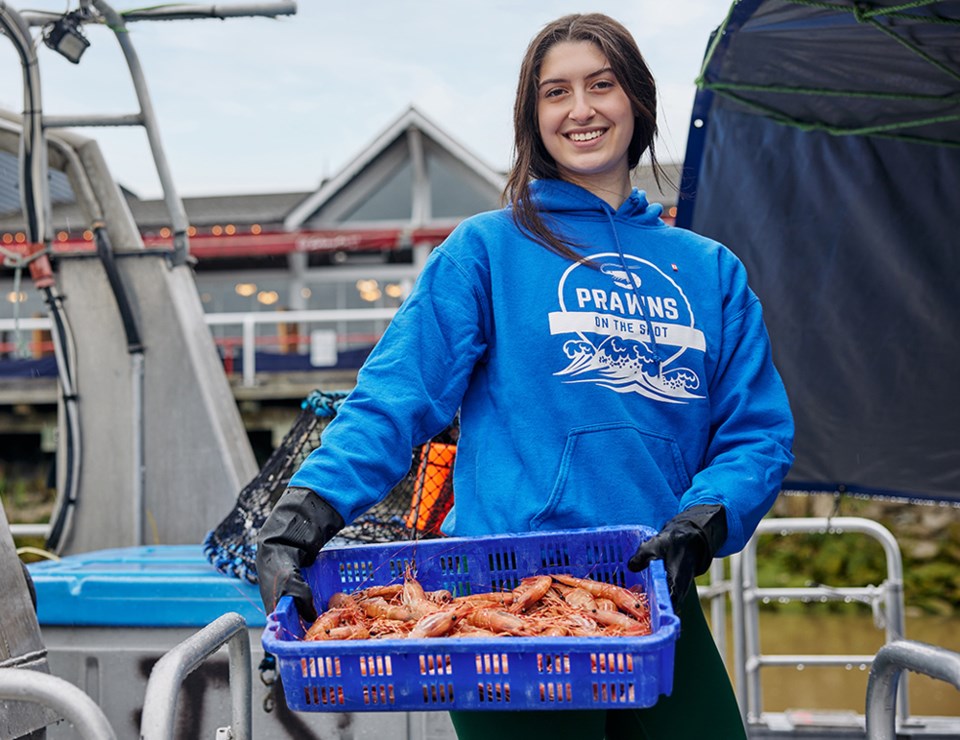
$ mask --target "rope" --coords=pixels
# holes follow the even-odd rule
[[[315,390],[310,392],[301,405],[302,409],[311,408],[318,417],[331,417],[335,416],[347,395],[345,392],[336,392]]]
[[[870,19],[869,24],[893,39],[925,61],[946,74],[956,81],[960,81],[960,73],[954,70],[927,54],[915,44],[895,33],[889,28],[878,21]]]
[[[915,0],[914,2],[910,2],[895,6],[883,7],[877,7],[871,10],[866,10],[859,6],[855,6],[855,15],[859,12],[863,18],[870,18],[874,16],[890,15],[895,13],[900,15],[900,11],[913,9],[933,5],[941,0]],[[902,14],[907,17],[918,17],[916,16],[909,16]]]
[[[792,95],[813,95],[872,99],[955,103],[960,97],[960,93],[941,96],[873,91],[856,91],[782,85],[762,85],[706,81],[706,73],[719,45],[719,39],[726,34],[734,6],[716,33],[705,57],[696,84],[700,89],[709,90],[758,112],[782,124],[793,126],[805,131],[824,131],[833,135],[873,135],[918,143],[926,143],[949,147],[960,147],[960,142],[929,138],[903,133],[891,133],[910,127],[952,122],[960,120],[960,116],[949,114],[856,128],[848,128],[799,120],[771,107],[735,94],[733,91],[778,93]],[[793,4],[853,14],[858,22],[866,24],[887,35],[920,58],[956,81],[960,82],[960,73],[931,56],[918,46],[875,18],[882,16],[905,19],[922,23],[960,25],[960,20],[913,15],[902,12],[932,5],[939,0],[915,0],[888,7],[876,7],[863,3],[848,5],[818,0],[784,0]]]
[[[813,95],[839,97],[855,97],[886,100],[906,100],[932,102],[960,102],[960,92],[947,95],[933,95],[869,91],[843,90],[814,87],[806,87],[716,82],[718,83],[704,83],[703,87],[714,91],[736,90],[804,95]]]
[[[825,2],[818,0],[784,0],[793,4],[853,14],[858,20],[870,18],[879,15],[899,14],[907,18],[921,20],[920,16],[901,14],[901,11],[932,5],[942,0],[917,0],[896,6],[882,7],[870,6],[866,3],[859,3],[850,5],[837,3]]]
[[[728,90],[719,89],[715,91],[720,95],[735,101],[746,107],[759,111],[778,123],[793,126],[804,131],[821,131],[834,135],[879,135],[888,138],[917,143],[933,144],[951,148],[960,148],[960,141],[952,141],[940,139],[933,139],[907,134],[891,135],[887,132],[902,128],[956,121],[960,120],[960,114],[937,116],[924,119],[913,119],[903,122],[856,128],[848,128],[833,126],[817,122],[804,122],[785,115],[780,111],[734,94]]]

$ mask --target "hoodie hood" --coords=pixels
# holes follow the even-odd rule
[[[622,205],[617,209],[613,209],[607,202],[580,186],[561,180],[538,180],[531,183],[531,192],[533,199],[542,212],[608,219],[613,216],[630,220],[637,225],[646,226],[666,226],[660,218],[664,208],[660,203],[649,204],[645,191],[634,188]]]

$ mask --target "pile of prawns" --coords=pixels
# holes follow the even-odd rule
[[[306,631],[305,640],[341,640],[460,637],[535,636],[543,637],[638,636],[651,634],[650,616],[645,594],[599,581],[562,574],[532,576],[522,579],[517,587],[507,591],[480,593],[455,597],[447,590],[425,591],[408,566],[402,583],[370,587],[348,594],[341,592],[331,595],[326,609]]]

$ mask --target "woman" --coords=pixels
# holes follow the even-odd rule
[[[672,600],[681,618],[673,693],[651,709],[571,712],[452,712],[459,738],[528,737],[532,732],[575,738],[746,737],[733,694],[691,584],[716,556],[739,551],[772,504],[790,464],[793,427],[785,392],[773,364],[759,305],[739,261],[724,246],[660,221],[661,208],[630,187],[630,172],[647,151],[655,168],[656,94],[654,81],[629,31],[606,15],[567,15],[546,26],[531,42],[522,64],[515,107],[515,161],[507,185],[508,208],[467,219],[433,252],[416,285],[358,376],[358,384],[324,434],[323,445],[307,458],[261,531],[257,564],[264,603],[271,610],[280,594],[291,594],[305,619],[315,614],[310,592],[297,573],[338,530],[383,497],[408,470],[411,448],[438,433],[460,411],[460,437],[454,477],[455,504],[443,525],[444,532],[461,536],[640,523],[659,530],[627,563],[638,571],[655,558],[664,560]]]

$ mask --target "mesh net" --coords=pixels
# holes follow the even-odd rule
[[[333,419],[346,394],[319,390],[311,393],[301,405],[301,410],[285,437],[254,478],[242,489],[232,510],[206,537],[203,544],[206,557],[220,572],[256,583],[255,555],[257,534],[272,509],[286,488],[292,475],[312,450],[322,444],[322,432]],[[411,451],[411,465],[407,474],[384,499],[341,531],[336,539],[342,544],[383,542],[442,536],[439,527],[453,503],[452,468],[455,457],[458,428],[455,422],[437,436]]]

